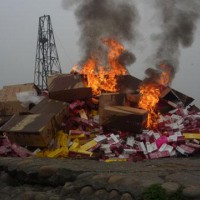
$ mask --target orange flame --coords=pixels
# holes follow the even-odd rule
[[[155,109],[156,106],[159,101],[159,97],[161,96],[161,85],[163,86],[167,86],[171,81],[170,75],[171,75],[172,70],[165,64],[164,64],[159,67],[163,70],[162,71],[158,80],[156,81],[158,82],[146,82],[141,85],[140,90],[140,98],[138,106],[141,108],[149,111],[148,116],[147,124],[147,128],[156,128],[157,124],[157,120],[159,116],[159,114]]]
[[[117,76],[120,75],[124,75],[128,73],[125,67],[117,62],[119,57],[125,49],[122,45],[113,39],[101,39],[102,43],[107,46],[108,50],[108,66],[102,66],[99,60],[93,56],[86,61],[83,65],[82,69],[78,70],[76,65],[73,69],[73,72],[78,71],[79,72],[78,73],[83,75],[86,81],[85,84],[86,86],[91,87],[94,95],[98,95],[102,93],[104,91],[111,92],[115,92],[118,90],[117,87]]]
[[[160,89],[159,89],[157,84],[153,83],[150,84],[149,83],[141,85],[140,90],[140,94],[141,96],[139,102],[139,107],[141,108],[149,111],[148,115],[147,124],[147,128],[152,128],[156,127],[156,121],[158,117],[157,113],[156,115],[155,107],[156,105],[159,101],[159,97],[161,94]]]

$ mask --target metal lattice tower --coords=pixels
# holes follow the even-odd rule
[[[47,80],[48,76],[54,74],[61,73],[61,68],[57,51],[54,37],[53,30],[50,17],[49,15],[45,15],[39,18],[38,36],[37,43],[36,55],[35,64],[34,83],[42,90],[48,89]]]

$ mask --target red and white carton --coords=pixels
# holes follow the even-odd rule
[[[171,117],[172,120],[175,121],[180,120],[180,118],[183,118],[178,115],[174,114],[172,114]]]
[[[131,136],[127,138],[126,144],[132,147],[134,146],[135,142],[135,138],[132,136]]]
[[[154,135],[152,134],[155,133],[151,130],[149,130],[146,134],[150,136],[150,137]]]
[[[178,110],[179,109],[175,109],[168,112],[171,114],[173,114],[177,112]]]
[[[140,142],[139,144],[141,149],[142,149],[142,150],[144,154],[147,154],[147,150],[144,144],[144,142]]]
[[[193,143],[200,144],[200,141],[196,139],[193,139],[192,141]]]
[[[104,150],[104,154],[107,155],[112,153],[111,149],[109,148],[108,148]]]
[[[184,115],[188,115],[188,111],[185,107],[185,109],[183,109],[183,113]]]
[[[168,142],[177,142],[177,137],[179,136],[175,135],[170,135],[172,136],[167,137]]]
[[[185,143],[185,137],[183,136],[178,136],[177,138],[177,142],[178,144],[182,144]]]
[[[134,147],[135,146],[136,146],[140,148],[140,142],[136,140],[135,141]]]
[[[148,153],[150,153],[154,150],[153,149],[151,145],[150,142],[146,142],[146,148]]]
[[[193,143],[189,142],[186,142],[186,145],[193,148],[198,149],[200,149],[200,144]]]
[[[102,144],[98,143],[93,147],[88,150],[88,151],[92,152],[99,148],[101,145]]]
[[[173,157],[177,155],[176,151],[174,150],[173,149],[170,153],[170,157]]]
[[[182,136],[182,135],[181,131],[176,131],[175,133],[174,131],[174,135],[178,136]]]
[[[175,123],[173,123],[169,126],[174,130],[180,129],[179,128],[179,124]]]
[[[154,152],[149,154],[149,157],[152,159],[160,158],[169,157],[170,155],[168,151],[163,151],[161,152]]]
[[[153,135],[155,139],[156,140],[160,138],[161,137],[160,133],[155,132],[157,133],[155,133],[154,131]]]
[[[110,144],[101,144],[100,149],[101,150],[103,151],[109,148],[110,150]]]
[[[159,158],[158,152],[154,152],[149,154],[150,159],[155,159]]]
[[[170,155],[171,154],[167,151],[162,151],[164,152],[157,152],[159,153],[159,157],[162,158],[169,157]]]
[[[157,146],[155,142],[153,142],[152,144],[151,142],[152,152],[153,152],[158,150]]]
[[[176,150],[183,155],[187,155],[184,149],[182,149],[179,145],[178,147],[177,145]]]
[[[159,137],[156,141],[156,144],[159,149],[163,144],[164,144],[168,142],[167,137],[163,135],[164,136]]]
[[[180,118],[179,121],[178,119],[176,123],[179,125],[180,125],[184,122],[184,118]]]
[[[167,144],[165,143],[163,144],[162,144],[158,151],[160,152],[165,151],[165,150],[167,146]]]
[[[186,145],[182,144],[180,146],[186,153],[190,154],[194,153],[195,149]]]
[[[157,121],[158,123],[162,123],[162,122],[166,121],[165,117],[162,115],[160,115],[158,120]]]
[[[174,131],[172,130],[170,131],[166,131],[165,135],[168,136],[174,135]]]
[[[124,158],[128,159],[130,155],[128,154],[121,154],[117,157],[120,158]]]
[[[110,137],[107,138],[107,143],[111,145],[114,144],[116,144],[112,138]]]
[[[107,137],[104,135],[97,135],[96,138],[94,138],[95,141],[99,143],[100,142],[106,141]]]
[[[150,142],[150,136],[146,134],[144,136],[144,141],[146,142]]]
[[[174,149],[173,146],[169,145],[167,145],[165,149],[166,152],[167,150],[170,154],[171,156],[171,153],[173,150]]]
[[[115,143],[119,143],[119,138],[118,140],[119,136],[120,135],[114,135],[113,132],[110,136]]]
[[[179,126],[179,130],[181,130],[185,128],[184,125],[185,124],[180,124]]]
[[[77,100],[73,102],[69,105],[69,107],[72,111],[73,110],[77,107],[81,107],[86,103],[83,101]]]
[[[105,157],[112,158],[117,156],[115,154],[111,152],[112,153],[108,153],[104,155],[107,156]]]
[[[157,124],[158,129],[162,129],[161,130],[165,128],[166,124],[165,126],[165,122],[161,122]]]
[[[117,149],[115,149],[114,152],[114,153],[117,157],[122,153]]]
[[[144,139],[144,134],[140,134],[136,135],[136,140],[143,141],[144,141],[145,137]]]
[[[100,118],[100,116],[99,115],[95,115],[94,117],[93,115],[93,121],[98,124],[99,124]]]
[[[123,152],[124,154],[128,154],[128,155],[137,153],[137,150],[133,149],[124,149]]]

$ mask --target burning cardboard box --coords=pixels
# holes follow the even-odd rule
[[[5,124],[0,128],[0,132],[3,133],[7,133],[7,135],[10,141],[19,144],[23,146],[42,147],[44,147],[48,146],[54,135],[57,130],[55,130],[56,125],[55,127],[56,122],[55,119],[54,114],[48,113],[50,114],[23,114],[25,115],[16,114]]]
[[[88,87],[84,87],[81,77],[77,75],[68,74],[66,75],[60,75],[50,76],[48,79],[48,83],[49,97],[52,99],[66,102],[70,102],[79,99],[87,99],[92,97],[92,89]]]
[[[122,76],[118,76],[117,79],[117,85],[119,89],[119,91],[123,93],[127,93],[127,89],[129,91],[132,91],[133,92],[138,90],[140,85],[142,82],[141,80],[133,76],[129,75],[120,75]]]
[[[5,86],[3,88],[0,92],[0,114],[3,115],[12,115],[20,112],[24,112],[29,110],[29,106],[26,107],[22,106],[22,105],[18,97],[16,96],[22,93],[26,92],[37,95],[39,92],[38,88],[32,83],[28,83],[26,84],[21,84],[17,85]]]

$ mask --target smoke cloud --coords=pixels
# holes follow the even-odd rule
[[[161,34],[156,37],[160,42],[154,59],[156,63],[158,69],[163,70],[160,67],[162,63],[167,64],[170,69],[171,67],[171,78],[173,78],[177,70],[179,64],[180,50],[181,47],[185,48],[191,46],[194,40],[194,35],[196,28],[196,23],[200,16],[200,0],[194,0],[190,1],[186,0],[156,0],[155,2],[160,14],[161,24],[162,22],[161,29]],[[154,78],[154,75],[150,77]]]
[[[135,28],[138,21],[138,15],[137,10],[132,1],[124,0],[118,0],[116,3],[116,0],[83,0],[78,2],[77,7],[75,11],[75,15],[77,19],[77,22],[80,28],[80,34],[81,32],[79,43],[81,46],[81,50],[83,54],[82,62],[83,62],[89,57],[92,51],[93,56],[100,55],[102,57],[106,57],[101,54],[106,54],[106,48],[102,45],[101,38],[111,38],[115,39],[119,42],[133,42],[135,38],[136,29]],[[129,52],[129,56],[125,56],[120,60],[124,62],[124,58],[127,57],[128,61],[127,60],[128,64],[135,61],[135,56]],[[67,0],[63,0],[63,5],[65,9],[70,5]]]
[[[64,9],[68,9],[73,6],[82,1],[80,0],[63,0],[62,2],[62,6]]]
[[[124,51],[120,56],[118,59],[119,64],[123,65],[124,66],[128,66],[135,62],[136,60],[136,58],[134,54],[128,51]]]

